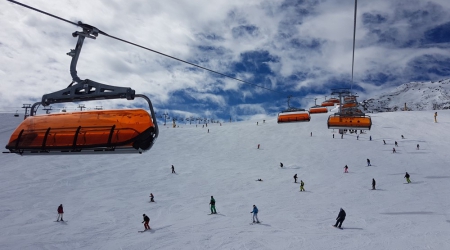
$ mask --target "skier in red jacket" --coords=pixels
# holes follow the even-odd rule
[[[57,210],[58,214],[57,221],[62,220],[60,221],[64,221],[63,218],[63,212],[64,214],[63,210],[63,206],[64,205],[60,204]]]

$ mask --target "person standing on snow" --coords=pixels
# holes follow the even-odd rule
[[[297,182],[297,175],[296,173],[293,177],[295,181],[296,184]]]
[[[395,146],[398,147],[398,144],[396,140],[395,142]]]
[[[284,164],[280,162],[280,166],[282,169],[284,165],[282,165]]]
[[[346,164],[344,168],[344,173],[348,173],[348,166]]]
[[[393,153],[396,153],[395,146],[393,149]]]
[[[336,227],[341,228],[342,224],[345,219],[346,215],[345,211],[341,208],[340,207],[340,211],[337,218],[336,219],[336,224],[333,226]]]
[[[410,178],[409,180],[410,176],[407,171],[404,178],[406,178],[407,182],[407,183],[411,183]]]
[[[386,144],[385,140],[384,139],[383,142],[385,146]]]
[[[435,123],[437,123],[437,112],[435,112],[434,117]]]
[[[145,230],[143,231],[147,230],[150,230],[149,223],[150,219],[149,218],[146,214],[143,214],[143,219],[142,223],[144,223]]]
[[[253,209],[252,212],[249,213],[253,213],[253,223],[255,223],[255,219],[256,219],[256,223],[260,223],[258,219],[258,215],[257,217],[258,211],[258,207],[257,209],[256,205],[253,205]]]
[[[375,188],[376,182],[374,178],[372,180],[372,190],[373,190],[377,189]]]
[[[417,144],[417,150],[419,150],[419,144]]]
[[[174,169],[174,165],[171,166],[172,172],[172,173],[176,173]]]
[[[370,159],[367,159],[367,162],[368,166],[371,166]]]
[[[211,214],[217,214],[215,206],[215,198],[214,200],[213,196],[211,196],[210,205]]]
[[[61,221],[65,221],[63,219],[63,213],[64,213],[63,209],[63,205],[61,203],[58,207],[57,211],[58,213],[57,222],[61,220]]]
[[[149,198],[150,196],[150,202],[154,202],[154,196],[151,192]]]
[[[305,191],[304,187],[304,183],[301,179],[300,185],[301,183],[300,187],[300,191]]]

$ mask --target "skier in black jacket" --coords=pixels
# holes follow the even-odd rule
[[[372,180],[372,190],[373,190],[377,189],[375,188],[376,184],[376,182],[374,178]]]
[[[341,208],[337,218],[336,219],[336,224],[333,226],[336,227],[341,228],[342,224],[345,219],[346,215],[345,211]]]

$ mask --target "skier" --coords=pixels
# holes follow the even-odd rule
[[[401,138],[404,139],[404,137],[405,136],[401,135]]]
[[[261,179],[257,179],[257,181],[264,181]]]
[[[376,182],[374,178],[372,180],[372,190],[373,190],[377,189],[375,188]]]
[[[305,191],[304,187],[304,183],[301,179],[300,185],[301,183],[300,187],[300,191]]]
[[[280,167],[283,168],[283,163],[280,162]]]
[[[297,175],[296,173],[293,177],[295,182],[296,184],[297,182]]]
[[[384,139],[383,142],[385,146],[386,144],[385,140]]]
[[[151,192],[149,198],[150,196],[150,202],[154,202],[154,196]]]
[[[367,162],[368,166],[371,166],[370,159],[367,159]]]
[[[63,219],[63,212],[64,214],[63,210],[63,206],[61,203],[58,207],[57,211],[58,213],[57,222],[61,220],[61,221],[65,221]]]
[[[255,217],[256,219],[256,223],[260,223],[257,216],[258,212],[258,207],[257,209],[256,205],[253,205],[253,208],[252,212],[249,213],[253,213],[253,223],[255,223]]]
[[[396,153],[395,146],[393,149],[393,153]]]
[[[145,214],[143,214],[143,219],[142,223],[144,223],[145,230],[143,231],[150,230],[149,224],[150,218]]]
[[[258,144],[257,149],[260,149],[260,144]]]
[[[359,140],[359,135],[357,135],[357,140]]]
[[[211,214],[217,214],[215,207],[215,200],[212,195],[211,198],[209,205],[210,203],[211,207],[210,205]]]
[[[419,144],[417,144],[417,150],[419,150]]]
[[[333,135],[333,140],[334,138],[334,133]]]
[[[407,171],[404,178],[406,178],[407,182],[407,183],[411,183],[410,178],[409,180],[410,176]]]
[[[340,211],[337,218],[336,219],[336,224],[333,226],[336,227],[341,228],[342,224],[345,219],[346,215],[345,211],[341,208],[340,207]]]
[[[311,138],[312,136],[312,131],[310,134]]]
[[[435,123],[437,123],[437,112],[435,112],[434,117]]]
[[[396,140],[395,142],[395,146],[398,147],[398,144]]]
[[[346,164],[344,168],[344,173],[348,173],[348,166]]]
[[[372,138],[370,135],[370,138],[369,136],[371,142]]]
[[[172,173],[176,173],[174,169],[174,165],[171,166],[172,170]]]

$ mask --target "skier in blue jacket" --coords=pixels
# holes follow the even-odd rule
[[[256,223],[260,223],[257,216],[258,212],[258,207],[257,209],[256,205],[253,205],[253,208],[252,212],[249,213],[253,213],[253,223],[255,223],[255,217],[256,219]]]

